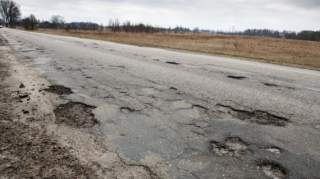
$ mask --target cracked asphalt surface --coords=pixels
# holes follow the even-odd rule
[[[72,148],[73,155],[93,168],[101,178],[254,178],[320,178],[320,119],[320,72],[276,65],[201,54],[127,45],[103,41],[66,37],[13,30],[1,29],[0,34],[7,39],[20,64],[26,67],[41,72],[39,76],[60,90],[51,96],[53,105],[57,108],[75,103],[79,106],[79,112],[72,117],[68,114],[56,114],[58,127],[47,126],[48,131],[52,130],[63,145]],[[89,114],[90,122],[77,120],[83,116],[89,116],[80,112],[90,110],[94,116],[94,124]],[[71,125],[67,118],[72,118],[80,125]],[[63,91],[69,88],[73,91],[64,95]],[[77,110],[76,109],[66,109],[65,113]],[[92,136],[95,140],[88,140],[87,135]]]

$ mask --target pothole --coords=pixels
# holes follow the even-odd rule
[[[228,113],[234,117],[243,121],[244,121],[261,125],[281,126],[282,127],[287,125],[290,121],[287,119],[283,117],[278,116],[264,111],[248,111],[235,109],[229,106],[219,105],[222,108],[224,108],[223,111],[227,111]]]
[[[136,111],[134,109],[127,107],[121,107],[120,110],[121,112],[126,114]]]
[[[164,62],[166,63],[174,65],[178,65],[180,64],[176,62],[166,61],[168,62]]]
[[[226,77],[228,77],[229,78],[239,80],[245,79],[247,77],[242,76],[230,75]]]
[[[269,147],[271,148],[267,148],[266,151],[277,154],[281,154],[282,152],[282,150],[280,148],[276,147]]]
[[[263,85],[270,87],[278,87],[280,85],[276,85],[271,83],[263,83]]]
[[[59,124],[64,124],[72,127],[81,128],[89,128],[94,126],[97,122],[97,121],[91,111],[95,108],[93,106],[89,106],[85,104],[81,103],[75,102],[70,101],[70,102],[61,105],[57,107],[54,111],[54,112],[56,116],[56,123]]]
[[[261,161],[258,165],[259,168],[269,177],[273,179],[284,179],[286,175],[287,174],[286,169],[284,169],[281,165],[271,161]]]
[[[213,141],[211,142],[212,150],[215,154],[222,156],[232,156],[234,157],[246,155],[249,152],[247,144],[237,137],[229,137],[223,142],[219,142]]]
[[[71,89],[63,86],[57,85],[53,85],[51,86],[47,87],[49,88],[44,89],[45,91],[59,95],[68,95],[73,93]]]

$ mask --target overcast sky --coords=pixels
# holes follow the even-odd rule
[[[244,30],[248,28],[265,28],[277,30],[293,30],[297,31],[304,30],[320,30],[319,16],[320,14],[320,0],[136,0],[132,1],[126,0],[15,0],[21,7],[23,17],[33,13],[39,20],[49,20],[52,15],[60,15],[64,17],[67,22],[78,21],[83,21],[101,23],[107,25],[110,18],[117,18],[122,22],[126,20],[133,22],[141,22],[164,27],[170,27],[181,26],[192,28],[197,27],[205,29],[220,30],[229,30],[233,25],[238,30]]]

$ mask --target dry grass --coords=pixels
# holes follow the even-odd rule
[[[319,68],[320,66],[320,43],[316,42],[293,40],[269,38],[265,37],[252,37],[240,36],[222,35],[200,34],[163,34],[159,33],[155,34],[140,34],[126,33],[98,32],[77,30],[68,32],[64,30],[40,29],[37,32],[85,38],[105,40],[124,43],[148,46],[160,47],[200,52],[246,58],[278,63],[290,64],[307,66]]]

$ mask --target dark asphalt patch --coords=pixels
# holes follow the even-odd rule
[[[68,95],[73,93],[71,89],[63,86],[57,85],[54,85],[50,86],[48,88],[44,89],[45,91],[53,93],[59,95]]]
[[[229,106],[219,105],[220,107],[225,108],[228,112],[228,113],[234,117],[243,121],[257,124],[261,125],[280,126],[282,127],[287,125],[287,124],[291,122],[287,119],[283,117],[278,116],[267,112],[258,110],[256,111],[250,111],[240,110],[233,108]]]
[[[92,111],[95,107],[84,104],[83,103],[75,102],[70,101],[70,102],[61,105],[57,107],[54,111],[54,112],[56,116],[56,123],[59,124],[64,124],[68,126],[79,128],[89,128],[94,126],[97,122],[97,121],[92,113]]]

